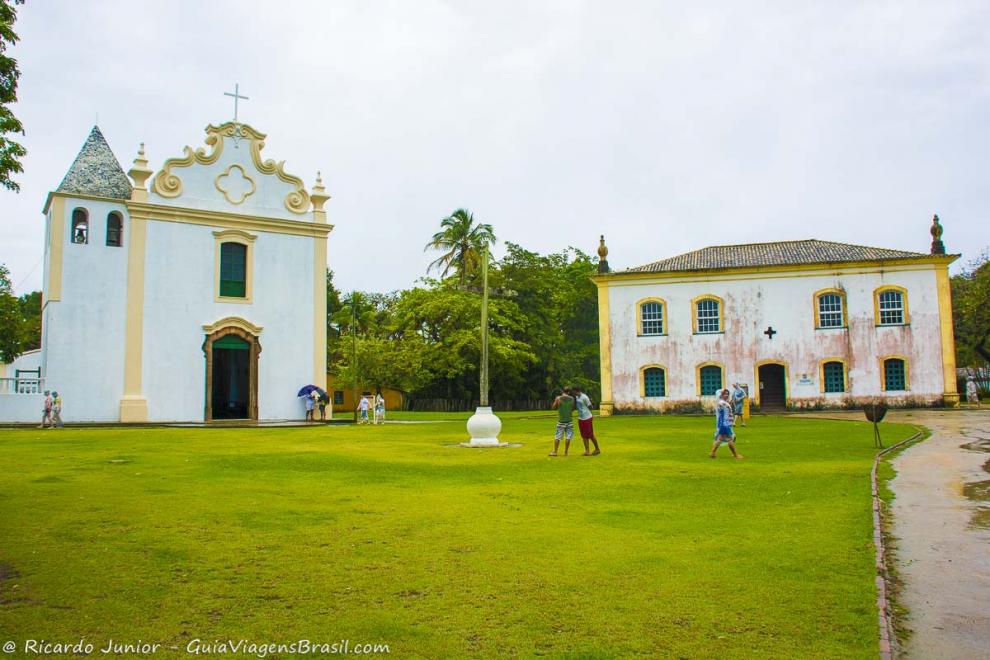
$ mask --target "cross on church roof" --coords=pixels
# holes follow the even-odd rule
[[[228,92],[224,92],[224,95],[228,96],[233,97],[234,101],[234,122],[237,123],[238,121],[238,102],[240,99],[249,100],[249,97],[244,96],[239,94],[239,84],[235,83],[235,89],[233,93]]]

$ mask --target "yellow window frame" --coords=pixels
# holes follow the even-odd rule
[[[837,288],[824,288],[813,293],[813,305],[815,329],[847,329],[849,323],[847,310],[846,293],[843,289]],[[838,295],[841,301],[842,325],[838,327],[827,327],[823,328],[821,324],[819,298],[824,295]]]
[[[693,334],[719,334],[725,332],[724,313],[724,300],[716,295],[710,294],[704,294],[691,299],[692,320]],[[699,332],[698,327],[698,303],[704,300],[713,300],[717,302],[718,306],[719,331],[711,331]]]
[[[667,305],[664,299],[657,297],[647,297],[636,302],[637,324],[637,336],[662,336],[667,334],[668,321],[667,312]],[[657,333],[644,333],[643,329],[642,306],[649,303],[658,303],[661,307],[661,332]]]
[[[700,397],[701,395],[701,371],[704,367],[715,366],[720,368],[721,376],[721,383],[719,387],[719,391],[725,389],[726,376],[726,372],[724,364],[716,361],[709,361],[698,364],[696,367],[696,395]]]
[[[888,391],[886,388],[886,361],[892,359],[898,359],[902,361],[904,365],[904,379],[905,385],[904,390],[890,390],[891,392],[911,391],[910,370],[910,361],[907,356],[900,354],[889,354],[878,357],[879,363],[880,382],[881,390],[885,392]]]
[[[658,364],[648,364],[641,367],[639,371],[639,389],[641,398],[665,398],[668,396],[669,382],[667,377],[668,371],[665,366]],[[645,386],[645,372],[650,369],[654,369],[654,368],[662,370],[664,375],[664,393],[659,397],[647,397]]]
[[[910,321],[908,297],[908,292],[906,288],[895,285],[884,285],[874,290],[873,295],[875,318],[875,325],[879,327],[896,327],[900,325],[909,325]],[[884,291],[895,291],[901,294],[903,313],[903,320],[902,324],[881,324],[879,297]]]
[[[847,359],[840,357],[829,357],[819,360],[819,391],[823,394],[848,394],[850,390],[848,362]],[[824,369],[825,363],[837,362],[842,364],[843,370],[843,381],[844,389],[842,393],[825,392],[825,378]]]

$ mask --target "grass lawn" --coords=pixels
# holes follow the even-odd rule
[[[63,641],[145,640],[165,643],[164,655],[179,655],[191,638],[287,642],[299,639],[387,643],[398,657],[536,655],[592,657],[642,654],[681,657],[877,657],[877,643],[869,478],[873,429],[865,422],[758,417],[739,432],[742,461],[731,460],[725,447],[716,461],[707,458],[714,422],[707,418],[623,417],[595,419],[603,456],[548,459],[553,418],[510,413],[504,417],[502,440],[524,443],[520,448],[479,450],[448,447],[466,436],[458,415],[405,415],[424,423],[355,427],[239,429],[112,429],[0,432],[0,641],[30,638]],[[910,436],[912,427],[885,424],[885,442]]]

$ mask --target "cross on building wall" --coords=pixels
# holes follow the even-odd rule
[[[763,334],[767,335],[770,340],[772,340],[774,335],[777,334],[777,330],[776,332],[772,327],[773,326],[769,326],[766,331],[765,330]]]

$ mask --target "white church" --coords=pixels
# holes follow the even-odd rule
[[[958,406],[949,267],[960,255],[946,254],[937,215],[931,225],[932,244],[928,253],[838,243],[816,239],[708,247],[615,272],[610,270],[603,236],[599,247],[600,265],[597,277],[603,415],[619,412],[693,411],[712,408],[718,392],[738,382],[746,388],[754,405],[765,411],[856,407],[878,399],[895,406]]]
[[[148,167],[143,144],[126,176],[99,129],[95,126],[58,188],[48,196],[44,206],[45,227],[42,335],[41,349],[22,356],[3,373],[6,391],[0,392],[0,420],[7,422],[40,422],[44,389],[57,390],[65,402],[63,416],[67,422],[200,422],[225,419],[274,420],[302,417],[297,391],[306,383],[326,387],[326,274],[328,225],[324,205],[329,198],[319,176],[310,190],[280,162],[262,157],[265,135],[236,121],[206,128],[205,145],[164,161],[156,173]]]

